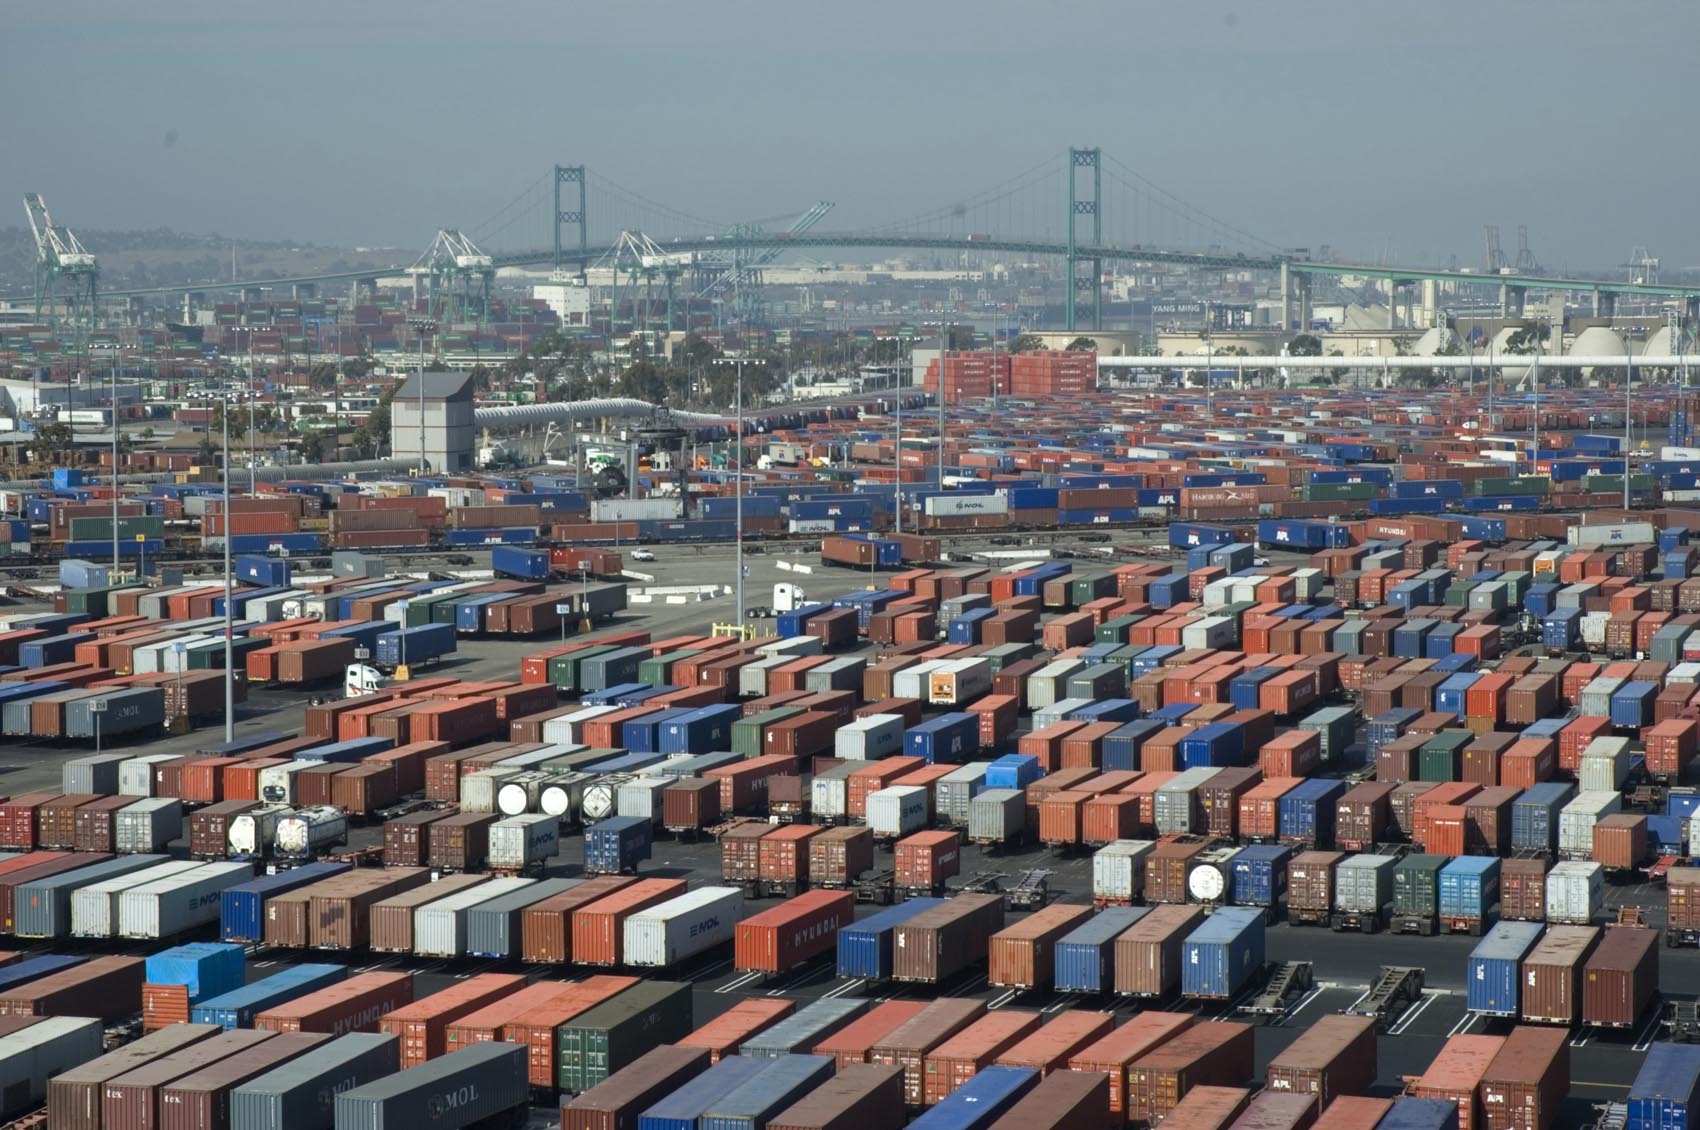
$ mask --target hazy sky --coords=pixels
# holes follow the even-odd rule
[[[1426,0],[1174,0],[1168,3],[968,0],[698,0],[691,2],[333,0],[87,2],[7,5],[0,45],[2,224],[22,222],[21,192],[43,191],[60,222],[84,229],[153,227],[328,243],[421,246],[439,225],[490,233],[493,247],[535,245],[546,233],[545,175],[553,162],[574,163],[687,213],[730,221],[795,213],[819,198],[838,203],[823,231],[865,227],[962,201],[1047,161],[1033,192],[966,215],[959,224],[1032,228],[1038,203],[1052,229],[1063,207],[1056,173],[1067,145],[1094,145],[1196,208],[1282,246],[1332,245],[1343,257],[1480,264],[1483,223],[1498,223],[1509,255],[1521,223],[1548,268],[1614,265],[1644,243],[1670,267],[1700,264],[1700,234],[1695,227],[1694,61],[1700,10],[1691,0]],[[1193,232],[1131,217],[1132,195],[1106,188],[1111,232],[1172,243]]]

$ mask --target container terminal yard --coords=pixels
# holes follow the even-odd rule
[[[1545,268],[1522,224],[1509,254],[1489,222],[1479,265],[1427,246],[1419,215],[1376,230],[1369,255],[1250,236],[1096,146],[1072,145],[935,213],[884,224],[811,194],[775,219],[709,222],[728,171],[703,162],[679,211],[527,145],[537,180],[477,229],[439,228],[421,252],[383,243],[423,197],[446,212],[513,171],[496,114],[475,127],[426,99],[384,122],[381,142],[454,155],[453,175],[400,183],[351,248],[108,230],[41,139],[19,136],[28,227],[0,253],[0,1130],[861,1130],[1686,1130],[1700,1114],[1700,407],[1691,382],[1700,282],[1643,245],[1599,270]],[[335,171],[336,127],[275,94],[267,119],[313,124],[316,161],[240,160],[246,136],[207,107],[165,134],[174,177],[199,177],[197,225],[233,221],[205,147],[250,179],[242,204],[284,226],[304,219],[269,191],[364,208],[366,142]],[[1397,217],[1404,186],[1375,148],[1388,120],[1357,130],[1335,91],[1326,117],[1358,167],[1307,144],[1309,208],[1374,169],[1378,207]],[[456,97],[571,59],[564,100],[595,81],[600,16],[588,12],[547,66],[479,73],[481,38],[454,24]],[[773,106],[749,133],[786,138],[787,162],[736,206],[762,212],[796,169],[837,177]],[[903,192],[976,154],[909,152],[898,129],[880,147]],[[123,160],[137,206],[159,205],[145,153],[98,140],[105,113],[63,132]],[[309,46],[287,84],[355,108],[339,70],[391,77],[378,63],[315,72]],[[640,97],[598,100],[599,137],[630,103],[665,98],[671,67],[645,67]],[[1423,82],[1425,119],[1467,121],[1448,92],[1497,78],[1489,65],[1463,84]],[[231,55],[266,90],[266,18]],[[1658,122],[1657,61],[1639,67],[1636,122]],[[1454,187],[1488,201],[1494,170],[1465,160]],[[1567,131],[1596,134],[1593,97],[1562,101]],[[1522,140],[1563,153],[1518,90]],[[1094,98],[1082,66],[1075,119],[1139,94]],[[1533,25],[1516,31],[1556,74],[1570,72]],[[1170,54],[1154,11],[1140,77]],[[1268,175],[1255,185],[1263,215],[1292,208]],[[124,120],[172,121],[138,88]],[[1585,211],[1602,231],[1625,205],[1603,193]],[[737,69],[751,92],[791,59]],[[501,116],[543,134],[523,94]],[[386,26],[415,68],[432,49]],[[918,8],[902,24],[915,43],[936,42]],[[925,67],[944,93],[958,48]],[[99,98],[111,56],[78,75]],[[865,126],[888,82],[853,100]],[[1016,148],[1029,126],[984,116]],[[1559,200],[1577,168],[1541,182]],[[1470,39],[1497,41],[1484,8]]]

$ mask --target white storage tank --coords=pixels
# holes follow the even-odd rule
[[[543,865],[546,860],[558,854],[560,843],[559,821],[553,816],[541,813],[503,818],[489,827],[487,864],[493,870],[523,870]]]
[[[568,772],[556,775],[552,781],[544,785],[539,798],[539,807],[542,812],[565,822],[579,818],[584,791],[595,779],[589,774],[578,772]]]
[[[926,828],[928,810],[928,794],[924,786],[893,786],[869,793],[866,799],[867,824],[876,838],[900,838]]]
[[[419,956],[444,957],[458,957],[464,953],[466,917],[469,909],[495,898],[504,896],[535,883],[535,879],[516,877],[491,880],[415,908],[413,928],[414,953]]]
[[[147,939],[165,939],[218,920],[223,890],[254,878],[252,864],[241,862],[221,862],[202,865],[196,869],[123,891],[118,897],[119,935],[126,938]]]
[[[740,888],[708,885],[627,917],[623,925],[623,959],[625,964],[636,967],[667,967],[732,939],[738,922],[744,917],[744,896]]]
[[[1154,849],[1154,842],[1146,840],[1115,840],[1097,850],[1093,856],[1093,895],[1095,900],[1111,903],[1130,904],[1143,897],[1145,865],[1145,856]]]
[[[905,729],[902,715],[882,713],[864,716],[842,726],[836,731],[834,753],[839,759],[864,761],[877,760],[900,753]]]
[[[1546,921],[1555,924],[1590,925],[1601,915],[1604,904],[1604,882],[1602,865],[1591,861],[1571,860],[1556,863],[1547,875],[1546,896]]]
[[[343,809],[327,806],[304,809],[280,818],[277,824],[275,844],[279,855],[294,858],[308,858],[329,847],[346,842],[348,827],[347,816]]]

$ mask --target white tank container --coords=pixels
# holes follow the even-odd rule
[[[542,793],[547,785],[559,775],[545,771],[535,771],[520,774],[499,786],[496,803],[498,812],[505,816],[514,816],[539,811]]]
[[[587,825],[618,815],[618,794],[620,787],[630,780],[632,775],[616,773],[600,776],[585,787],[581,803],[581,820]]]
[[[152,797],[154,784],[153,767],[162,762],[175,759],[171,754],[157,754],[130,758],[121,763],[119,769],[119,795],[146,797]]]
[[[294,858],[308,858],[326,848],[347,841],[348,818],[342,809],[325,806],[308,808],[282,817],[278,822],[275,835],[276,850],[279,855]]]
[[[738,921],[744,917],[744,895],[736,887],[708,886],[689,892],[628,917],[623,924],[623,951],[625,963],[632,966],[660,968],[669,966],[732,939]]]
[[[520,770],[498,766],[468,774],[461,779],[459,804],[463,812],[493,813],[498,811],[496,798],[501,786],[521,776]]]
[[[294,810],[284,805],[267,805],[233,817],[230,821],[227,834],[227,851],[232,858],[261,858],[273,851],[279,821]]]
[[[265,803],[280,804],[293,804],[295,799],[295,776],[306,769],[322,763],[314,761],[296,760],[283,765],[271,766],[260,770],[258,776],[258,799]]]
[[[646,775],[636,776],[619,787],[616,806],[618,815],[649,819],[653,823],[659,825],[663,816],[663,792],[674,782],[675,778]]]
[[[1603,866],[1590,861],[1560,861],[1548,872],[1546,890],[1546,920],[1555,924],[1591,925],[1603,911],[1604,899]]]
[[[118,897],[119,935],[126,938],[149,939],[168,938],[219,919],[222,891],[255,877],[253,866],[242,862],[207,863],[194,870],[123,891]]]
[[[922,786],[894,786],[869,793],[866,799],[866,821],[875,836],[881,838],[899,838],[924,829],[927,821],[928,801],[927,789]]]
[[[1095,899],[1115,903],[1131,903],[1143,896],[1145,864],[1145,856],[1153,850],[1154,842],[1145,840],[1116,840],[1098,849],[1093,856],[1093,894]]]
[[[143,798],[115,813],[114,838],[116,852],[127,854],[145,854],[164,850],[166,846],[181,836],[183,828],[183,812],[181,802],[177,798]]]
[[[116,933],[118,916],[118,897],[125,889],[196,869],[203,865],[197,861],[175,860],[75,889],[71,897],[71,935],[78,937],[111,937]]]
[[[545,785],[540,795],[539,805],[541,812],[555,817],[566,823],[580,819],[584,790],[595,780],[592,775],[580,772],[569,772],[555,776],[555,780]]]
[[[496,878],[414,909],[414,953],[419,956],[456,957],[464,954],[466,917],[469,909],[495,898],[504,896],[535,883],[534,878]]]
[[[866,761],[880,759],[900,753],[905,729],[903,716],[894,714],[873,714],[854,720],[840,727],[835,734],[834,755],[840,759]]]
[[[559,821],[553,816],[539,813],[509,817],[496,822],[489,828],[487,865],[494,870],[524,870],[558,854],[560,843]]]
[[[1622,810],[1622,798],[1620,792],[1589,791],[1580,793],[1561,809],[1559,820],[1559,854],[1581,858],[1592,857],[1594,825],[1601,818]]]

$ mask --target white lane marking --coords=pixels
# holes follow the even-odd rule
[[[823,999],[834,999],[848,995],[856,991],[867,981],[863,978],[856,978],[833,988],[822,994]]]
[[[1447,1034],[1448,1038],[1462,1034],[1468,1031],[1480,1017],[1478,1013],[1467,1010],[1463,1017],[1457,1022]]]
[[[762,975],[758,970],[744,974],[713,990],[714,994],[725,994],[733,992],[757,980]]]
[[[1407,1008],[1403,1014],[1388,1028],[1389,1034],[1398,1035],[1407,1030],[1411,1025],[1437,998],[1435,994],[1424,992],[1417,1001]]]

